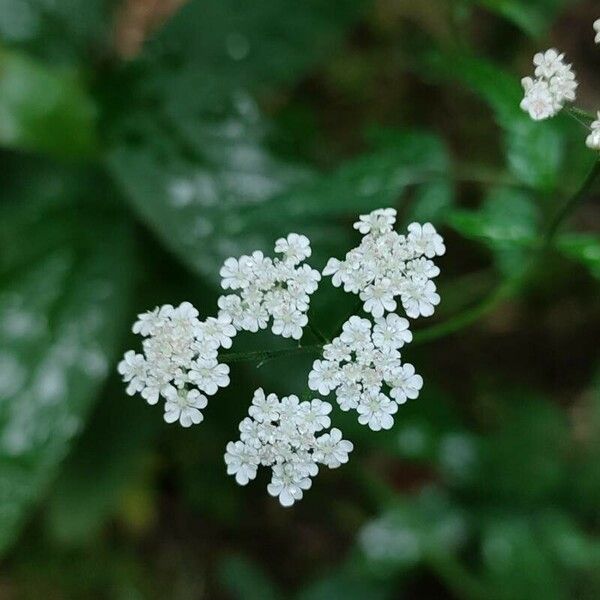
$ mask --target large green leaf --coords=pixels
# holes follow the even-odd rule
[[[523,94],[518,77],[509,73],[488,60],[466,54],[446,54],[437,54],[427,62],[429,68],[441,79],[465,85],[488,103],[494,112],[497,121],[503,131],[503,143],[511,173],[522,183],[547,194],[564,189],[565,184],[578,183],[593,159],[582,143],[581,131],[576,123],[563,115],[541,122],[533,121],[519,106]]]
[[[47,522],[53,537],[63,543],[74,544],[85,543],[98,534],[101,528],[118,510],[119,504],[130,487],[140,481],[148,463],[148,447],[163,423],[159,416],[136,398],[124,399],[121,385],[115,383],[101,399],[97,408],[91,415],[88,425],[62,466],[59,477],[53,486],[52,494],[47,505]]]
[[[108,13],[108,0],[34,0],[0,0],[0,42],[23,49],[48,62],[64,62],[71,63],[79,57],[87,53],[93,48],[97,49],[106,30]]]
[[[148,44],[145,56],[139,61],[152,67],[145,83],[179,111],[183,109],[192,113],[199,105],[215,109],[223,98],[229,99],[237,91],[258,91],[280,84],[293,82],[309,67],[335,49],[342,35],[367,4],[367,0],[334,0],[324,3],[319,0],[266,0],[250,3],[239,0],[225,0],[207,3],[199,0],[192,0],[180,10]]]
[[[0,231],[0,245],[8,251],[0,266],[0,550],[6,548],[14,538],[29,509],[54,475],[57,466],[68,450],[69,443],[81,428],[94,398],[110,367],[127,308],[132,279],[130,230],[119,219],[101,211],[93,211],[66,200],[67,189],[62,180],[49,178],[44,182],[53,191],[31,198],[26,194],[18,195],[11,185],[7,195],[15,201],[6,206]],[[35,251],[19,253],[19,247],[25,250],[31,242]],[[22,186],[36,188],[32,177]]]
[[[527,519],[516,516],[493,518],[484,528],[482,536],[482,556],[486,582],[490,589],[491,597],[501,600],[507,600],[531,598],[543,598],[549,600],[566,600],[567,596],[561,575],[552,562],[548,550],[541,545],[536,531]]]
[[[0,144],[11,147],[33,150],[63,156],[89,155],[95,147],[95,110],[93,102],[78,80],[70,73],[45,66],[17,52],[0,49]]]
[[[592,234],[576,233],[568,233],[560,236],[557,242],[557,246],[564,255],[586,266],[594,277],[600,279],[600,237]]]
[[[318,176],[292,168],[266,155],[251,133],[255,128],[243,127],[243,121],[238,121],[237,133],[226,135],[221,128],[215,128],[213,138],[198,138],[212,141],[212,145],[204,146],[197,141],[197,149],[207,167],[195,163],[175,154],[164,155],[165,149],[142,148],[116,151],[109,160],[109,167],[135,208],[168,246],[193,269],[216,280],[220,265],[226,257],[258,249],[270,251],[274,240],[290,231],[297,231],[308,235],[319,252],[317,260],[323,259],[328,252],[340,251],[341,240],[351,243],[348,236],[352,229],[338,224],[341,217],[355,218],[358,213],[396,204],[403,190],[410,186],[430,181],[443,182],[448,163],[445,148],[435,136],[418,132],[406,132],[395,136],[395,141],[346,163],[331,173]]]
[[[493,250],[496,261],[501,271],[508,275],[514,275],[515,271],[524,267],[526,263],[526,258],[533,248],[538,234],[540,218],[539,211],[529,194],[510,188],[498,188],[491,191],[478,210],[455,209],[449,214],[448,223],[466,237],[482,241]]]
[[[556,15],[566,2],[563,0],[468,0],[473,4],[478,4],[490,10],[495,12],[509,20],[529,34],[533,36],[540,36],[548,29]]]

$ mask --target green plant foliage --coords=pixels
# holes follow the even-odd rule
[[[5,146],[38,151],[61,156],[74,156],[89,155],[95,148],[95,108],[92,100],[72,73],[47,67],[23,54],[0,48],[0,143]]]
[[[230,593],[232,597],[241,600],[276,600],[282,597],[280,593],[269,579],[256,565],[252,564],[242,557],[230,556],[221,563],[220,570],[220,575],[226,590]]]
[[[567,51],[581,85],[577,108],[593,97],[593,19],[586,4],[553,0],[436,0],[427,3],[360,0],[187,0],[0,0],[0,541],[2,598],[342,600],[451,599],[462,600],[594,600],[600,596],[600,382],[598,368],[600,245],[596,196],[600,178],[598,155],[585,147],[589,115],[576,109],[536,123],[521,109],[521,77],[531,74],[533,52],[553,46]],[[223,464],[224,447],[235,438],[255,388],[311,399],[306,377],[324,338],[334,338],[349,315],[363,313],[357,298],[324,278],[310,302],[309,327],[299,342],[275,337],[270,331],[238,334],[229,354],[231,384],[209,399],[202,424],[187,429],[163,421],[161,408],[127,395],[115,369],[120,355],[141,342],[129,329],[137,313],[167,303],[193,302],[203,318],[215,314],[222,260],[259,249],[271,255],[274,241],[292,231],[311,238],[310,265],[321,270],[330,256],[341,258],[361,240],[352,224],[358,215],[381,207],[397,208],[399,232],[411,221],[432,221],[445,237],[447,252],[439,261],[440,306],[434,317],[412,323],[413,343],[402,348],[402,361],[413,363],[425,382],[419,397],[400,406],[391,430],[374,433],[334,403],[331,420],[355,446],[348,465],[322,470],[300,502],[285,510],[267,493],[268,474],[260,471],[253,485],[237,486]],[[142,49],[137,56],[123,59],[115,41],[125,35]],[[565,41],[585,30],[590,38],[573,45]]]
[[[571,149],[566,131],[579,131],[577,123],[568,121],[564,115],[542,122],[534,122],[519,107],[523,94],[518,77],[487,60],[467,54],[436,54],[426,63],[439,77],[461,83],[478,95],[492,108],[497,122],[503,130],[501,134],[509,170],[518,181],[546,195],[560,190],[565,183],[564,179],[559,179],[561,173],[565,173],[569,183],[575,168],[578,182],[593,158],[586,154],[583,144]]]
[[[510,188],[499,188],[491,191],[478,210],[455,210],[449,214],[448,223],[465,237],[480,241],[489,247],[494,253],[499,269],[508,276],[527,263],[526,258],[533,250],[539,231],[540,211],[529,194]]]
[[[596,278],[600,278],[600,238],[597,236],[584,234],[570,233],[561,235],[558,241],[558,248],[564,255],[585,265]]]
[[[148,465],[147,452],[162,425],[147,407],[140,403],[123,402],[119,388],[113,385],[99,401],[97,410],[91,415],[89,425],[64,463],[47,506],[47,519],[50,532],[60,543],[74,545],[86,543],[98,535],[105,523],[118,509],[129,487],[139,482]],[[136,425],[133,429],[131,423]]]
[[[566,3],[565,0],[469,0],[471,3],[480,5],[499,14],[533,36],[539,37],[546,32],[556,15],[563,7]]]
[[[28,510],[52,478],[72,439],[82,427],[92,402],[114,359],[114,352],[122,331],[131,288],[132,259],[129,230],[124,222],[96,210],[87,212],[65,197],[69,187],[60,178],[49,176],[40,185],[56,184],[58,191],[29,199],[26,194],[14,197],[0,229],[1,244],[6,250],[0,273],[0,320],[3,325],[0,331],[0,420],[2,433],[0,440],[0,548],[5,549],[13,539]],[[81,231],[79,218],[91,219],[95,227]],[[33,248],[26,249],[31,239]],[[45,225],[50,217],[52,226]]]

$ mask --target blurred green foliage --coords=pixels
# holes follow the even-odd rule
[[[596,157],[584,148],[581,124],[565,115],[535,124],[519,109],[519,76],[535,50],[573,37],[560,23],[579,23],[591,41],[568,54],[584,75],[594,67],[590,3],[555,0],[437,0],[423,8],[401,0],[191,1],[140,29],[146,42],[133,60],[119,56],[117,40],[161,3],[102,1],[0,0],[0,456],[0,549],[6,558],[0,577],[0,596],[10,598],[206,598],[344,600],[429,597],[504,600],[597,598],[600,593],[600,382],[598,375],[600,244],[597,188],[592,186],[569,224],[548,237],[549,228],[583,182]],[[159,411],[125,395],[113,368],[120,352],[134,344],[127,327],[136,313],[164,302],[193,301],[205,315],[214,311],[220,262],[228,256],[270,247],[279,235],[296,230],[312,238],[314,267],[343,254],[357,242],[350,225],[357,213],[396,205],[403,222],[431,220],[448,238],[440,284],[443,301],[432,329],[418,331],[408,359],[421,367],[426,382],[423,396],[401,408],[395,429],[375,435],[338,410],[333,420],[357,446],[349,466],[320,476],[298,508],[283,510],[265,494],[264,479],[242,490],[225,474],[222,455],[258,384],[280,393],[303,393],[311,355],[233,366],[232,385],[210,403],[204,424],[189,431],[164,424]],[[309,316],[330,336],[352,308],[354,300],[323,281]],[[236,338],[236,351],[286,347],[284,341],[264,334]]]

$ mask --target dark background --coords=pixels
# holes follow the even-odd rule
[[[597,3],[556,0],[403,1],[313,0],[4,0],[0,1],[0,499],[0,598],[380,600],[402,598],[530,600],[593,599],[600,597],[600,403],[599,343],[600,213],[597,183],[586,178],[598,156],[585,148],[586,127],[566,112],[549,121],[534,124],[520,109],[520,77],[531,74],[533,53],[554,46],[566,52],[580,80],[577,106],[593,114],[600,106],[600,49],[593,42]],[[309,235],[313,246],[312,266],[322,269],[328,256],[341,256],[359,241],[350,226],[359,213],[395,205],[402,228],[409,220],[433,221],[446,238],[447,254],[439,260],[442,303],[433,318],[416,322],[417,342],[402,353],[426,379],[421,397],[400,408],[393,430],[375,434],[338,409],[332,419],[356,445],[348,466],[320,473],[301,502],[287,510],[266,494],[267,473],[243,489],[225,474],[223,454],[258,385],[282,395],[304,391],[312,354],[232,366],[232,385],[211,399],[202,424],[187,430],[163,423],[161,409],[127,396],[115,370],[121,353],[140,344],[128,330],[136,314],[160,304],[191,300],[205,317],[215,313],[219,266],[225,257],[257,249],[270,250],[275,239],[292,231]],[[324,281],[312,300],[310,319],[330,336],[356,301]],[[235,351],[277,349],[291,344],[267,333],[236,337]]]

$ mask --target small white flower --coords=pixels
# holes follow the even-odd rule
[[[205,345],[211,348],[217,349],[221,347],[228,349],[232,347],[232,338],[236,336],[237,331],[232,322],[232,315],[225,313],[221,313],[217,318],[213,317],[208,317],[205,321],[200,323],[197,328],[197,332],[199,339],[198,341],[201,346]]]
[[[311,256],[310,240],[305,236],[294,233],[290,233],[287,237],[278,239],[275,244],[275,252],[284,254],[285,258],[290,260],[294,264],[298,264]]]
[[[280,504],[285,507],[290,507],[297,501],[302,499],[304,490],[311,488],[311,480],[306,477],[298,479],[288,465],[274,465],[273,470],[272,479],[267,488],[269,494],[274,497],[278,497]]]
[[[430,280],[424,279],[414,279],[405,282],[401,296],[402,303],[407,315],[411,318],[418,318],[419,316],[428,317],[434,314],[434,307],[438,305],[440,301],[440,297],[437,293],[435,284]]]
[[[434,226],[430,223],[421,224],[417,223],[411,223],[408,227],[409,233],[406,240],[411,244],[418,254],[422,254],[428,258],[432,258],[436,256],[442,256],[445,252],[445,246],[442,238],[437,232]]]
[[[299,341],[303,334],[303,328],[308,324],[308,317],[291,305],[282,305],[273,311],[273,319],[272,332],[276,335],[280,335],[285,338],[292,338]]]
[[[360,384],[353,382],[344,382],[337,390],[336,395],[337,401],[342,411],[348,412],[347,411],[356,409],[360,400],[362,392],[362,388]]]
[[[600,19],[597,19],[593,24],[593,28],[595,31],[595,42],[596,44],[600,44]]]
[[[233,257],[226,259],[223,266],[220,270],[220,275],[222,278],[222,284],[223,289],[231,289],[235,290],[244,288],[248,286],[250,282],[250,272],[247,257],[243,256],[239,260]]]
[[[247,445],[240,441],[227,443],[226,451],[224,458],[227,468],[227,474],[235,476],[236,482],[240,485],[245,485],[251,480],[255,479],[257,472],[258,463],[256,452],[252,447]]]
[[[203,417],[201,410],[207,406],[207,398],[196,389],[188,390],[177,390],[171,387],[166,395],[164,419],[166,423],[172,423],[179,421],[182,426],[187,428],[194,424],[202,423]]]
[[[260,423],[274,421],[279,418],[279,400],[275,394],[270,394],[266,397],[263,390],[264,389],[260,388],[255,391],[252,402],[252,405],[249,409],[249,415],[255,420]]]
[[[385,352],[389,352],[401,348],[404,344],[412,341],[412,334],[409,329],[409,322],[396,314],[392,313],[383,318],[376,319],[372,337],[374,345]]]
[[[219,387],[226,387],[230,384],[229,371],[229,365],[217,363],[217,359],[207,359],[199,357],[193,364],[190,370],[190,380],[196,384],[206,395],[215,395]]]
[[[349,459],[349,454],[353,449],[353,443],[342,439],[342,433],[338,428],[333,428],[330,432],[322,435],[317,439],[317,448],[315,454],[316,459],[321,463],[330,468],[337,468],[343,464],[347,463]]]
[[[339,376],[340,374],[338,366],[332,362],[319,360],[315,360],[313,364],[312,369],[309,375],[309,380],[308,384],[310,389],[318,392],[322,395],[328,395],[339,383]]]
[[[371,322],[367,319],[359,317],[355,315],[350,317],[343,325],[340,337],[341,342],[351,347],[359,347],[369,342],[371,333]]]
[[[138,319],[132,326],[132,330],[134,334],[138,334],[146,337],[154,334],[164,321],[164,317],[159,314],[160,309],[157,306],[154,310],[139,314]]]
[[[394,421],[392,415],[396,413],[398,409],[398,405],[382,393],[378,393],[363,396],[360,403],[357,408],[359,415],[358,420],[360,424],[367,425],[374,431],[386,430],[392,428]]]
[[[354,223],[354,228],[363,234],[375,233],[376,234],[391,231],[396,220],[396,210],[392,208],[388,208],[386,209],[379,209],[374,211],[367,215],[361,215],[356,223]]]
[[[390,395],[393,398],[400,404],[405,403],[407,399],[413,399],[417,398],[423,385],[423,380],[421,376],[415,373],[415,369],[413,365],[409,363],[405,363],[395,374],[394,378],[390,383],[391,388]]]
[[[322,430],[331,426],[331,418],[328,416],[332,410],[331,404],[322,401],[318,399],[314,399],[309,403],[303,403],[302,410],[302,416],[300,428],[302,430],[313,432]]]
[[[381,317],[386,312],[391,312],[396,310],[397,304],[394,298],[394,293],[391,284],[391,280],[387,278],[383,278],[377,283],[371,285],[364,289],[360,294],[360,299],[364,301],[364,310],[376,317]]]
[[[593,121],[591,125],[591,131],[586,140],[587,147],[593,150],[600,150],[600,110],[597,115],[597,120]],[[600,19],[597,21],[600,22]]]
[[[129,382],[127,389],[127,394],[132,395],[143,390],[146,384],[147,373],[148,369],[146,361],[143,355],[137,354],[132,350],[126,352],[122,361],[118,365],[118,371],[122,376],[124,382]]]

